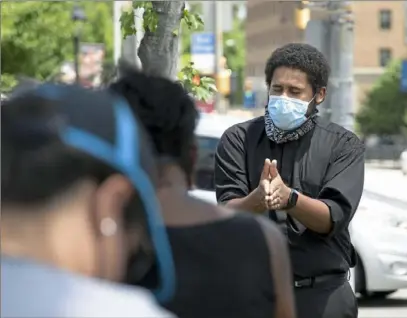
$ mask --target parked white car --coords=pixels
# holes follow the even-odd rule
[[[356,290],[362,297],[385,297],[397,290],[407,288],[407,211],[391,204],[391,202],[383,202],[370,197],[367,192],[363,197],[350,227],[352,241],[357,252],[359,260],[355,272],[355,284]],[[218,115],[206,115],[201,118],[196,132],[200,149],[197,177],[198,189],[191,191],[191,195],[217,205],[214,189],[213,170],[214,153],[220,137],[227,128],[241,121],[241,119]]]
[[[405,175],[407,175],[407,150],[403,151],[400,157],[401,169],[402,173]]]

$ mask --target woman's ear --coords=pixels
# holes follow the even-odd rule
[[[122,218],[125,208],[129,202],[134,191],[134,190],[130,182],[127,178],[123,176],[118,174],[114,174],[106,179],[98,188],[96,192],[96,209],[95,213],[98,221],[100,221],[106,218],[109,218],[121,223]]]

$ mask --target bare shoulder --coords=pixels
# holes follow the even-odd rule
[[[233,217],[237,212],[222,206],[215,205],[216,201],[212,202],[208,202],[207,200],[193,196],[179,197],[178,200],[172,200],[163,201],[161,197],[161,202],[171,202],[171,204],[167,204],[164,208],[165,213],[163,213],[165,222],[166,225],[172,227],[184,227],[201,225],[228,218]]]
[[[228,208],[222,205],[218,205],[196,199],[197,207],[199,206],[200,209],[202,213],[205,217],[203,218],[205,221],[212,220],[218,220],[227,219],[233,217],[239,213],[236,210]]]
[[[236,210],[232,209],[226,207],[221,205],[217,205],[216,208],[219,213],[224,216],[228,216],[228,217],[237,215],[238,212]]]

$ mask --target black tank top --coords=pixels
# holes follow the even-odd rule
[[[187,227],[168,227],[168,233],[172,248],[177,274],[177,290],[174,299],[164,306],[181,318],[249,318],[273,318],[275,311],[275,297],[270,265],[270,255],[267,243],[260,224],[251,216],[244,214],[240,214],[233,217],[204,224]]]

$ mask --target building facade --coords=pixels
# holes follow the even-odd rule
[[[355,113],[361,104],[367,92],[383,72],[385,67],[390,60],[403,58],[407,57],[407,25],[406,14],[407,8],[406,1],[353,1],[352,6],[354,17],[354,47]],[[275,48],[291,42],[305,42],[305,32],[296,27],[295,18],[295,12],[298,7],[298,2],[259,0],[247,0],[247,7],[246,38],[247,43],[246,66],[246,76],[252,79],[259,89],[263,86],[265,62]],[[311,12],[311,19],[324,19],[327,13],[320,9]]]

